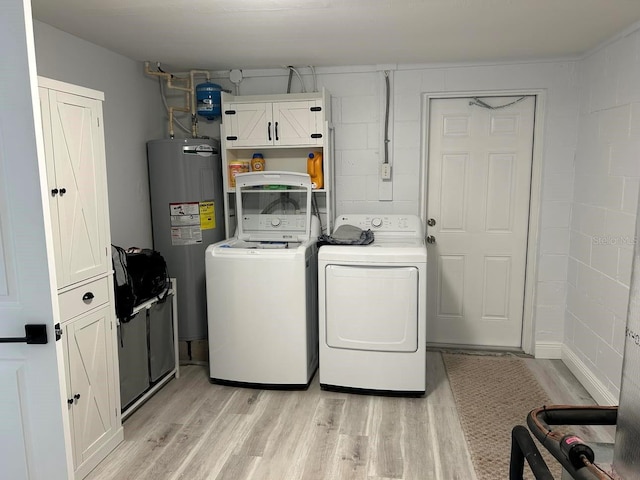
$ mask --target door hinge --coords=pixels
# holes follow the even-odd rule
[[[97,124],[99,128],[100,126],[100,117],[97,117]]]
[[[59,341],[61,338],[63,334],[63,331],[60,325],[60,323],[58,323],[54,325],[55,339],[57,341]]]

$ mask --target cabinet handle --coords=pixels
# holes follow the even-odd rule
[[[74,399],[73,398],[69,398],[67,401],[69,405],[72,405],[74,403]]]
[[[315,134],[311,134],[311,138],[315,139],[320,138],[322,138],[322,134],[318,133],[313,133]]]
[[[83,295],[82,300],[85,302],[89,302],[94,298],[94,294],[91,292],[87,292]]]
[[[279,141],[278,128],[278,122],[275,122],[275,140],[278,141]]]
[[[268,140],[270,141],[272,140],[271,131],[271,122],[268,122]]]
[[[58,195],[59,190],[56,188],[55,188],[51,190],[51,193],[53,197],[55,197],[57,193]]]
[[[60,196],[63,196],[66,192],[66,188],[61,188],[59,191]]]
[[[76,400],[78,400],[82,397],[81,396],[78,392],[78,394],[75,394],[73,398]]]

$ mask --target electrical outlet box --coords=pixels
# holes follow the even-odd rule
[[[381,178],[384,180],[390,180],[391,178],[391,165],[388,163],[384,163],[382,164],[381,165],[381,171],[380,169],[381,174]]]

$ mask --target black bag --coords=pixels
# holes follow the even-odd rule
[[[155,297],[160,296],[166,289],[168,285],[168,281],[167,268],[165,260],[159,252],[149,249],[132,249],[127,250],[127,269],[131,282],[134,294],[136,298],[136,305]]]
[[[152,298],[168,292],[169,283],[166,262],[159,252],[149,249],[141,249],[133,248],[126,250],[112,244],[112,260],[114,272],[115,306],[117,317],[124,322],[128,321],[132,314],[134,307]]]
[[[115,304],[116,316],[123,322],[128,321],[132,314],[133,309],[136,304],[135,296],[133,292],[133,288],[127,271],[126,252],[123,248],[112,245],[112,261],[114,272],[114,282]]]

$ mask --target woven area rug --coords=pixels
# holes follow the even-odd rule
[[[509,466],[511,443],[511,429],[517,425],[526,425],[526,416],[533,409],[550,403],[548,396],[521,358],[510,356],[499,356],[456,354],[443,353],[443,358],[458,412],[470,452],[478,480],[509,479]],[[561,467],[551,454],[537,444],[555,479],[561,479]],[[529,468],[525,463],[525,478],[534,478]]]

